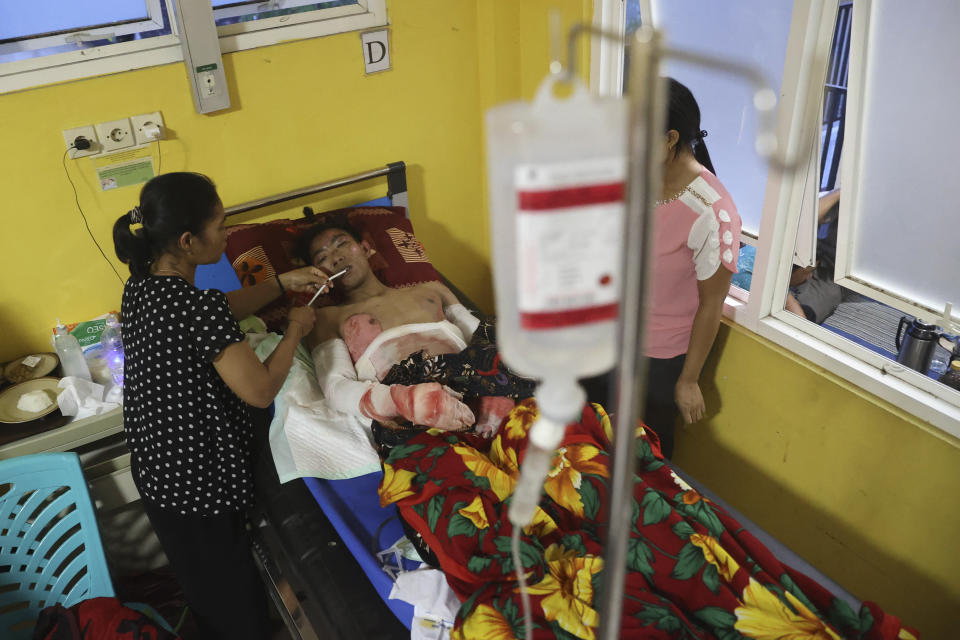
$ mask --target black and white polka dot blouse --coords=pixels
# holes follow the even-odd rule
[[[252,427],[247,407],[226,385],[213,367],[213,360],[228,346],[245,338],[230,310],[225,294],[216,290],[200,290],[176,276],[151,276],[138,281],[130,279],[125,286],[122,301],[122,337],[125,351],[124,424],[135,484],[143,497],[160,508],[185,514],[210,515],[241,509],[252,500],[252,475],[250,465]]]

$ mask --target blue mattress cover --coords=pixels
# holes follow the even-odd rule
[[[388,598],[394,581],[382,568],[375,553],[391,545],[404,535],[395,506],[380,507],[377,489],[382,477],[382,471],[344,480],[327,480],[315,478],[304,478],[304,482],[343,541],[355,558],[383,600],[403,624],[410,628],[415,608],[407,602]],[[419,565],[405,560],[405,569],[413,569]]]

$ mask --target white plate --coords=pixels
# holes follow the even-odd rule
[[[58,409],[58,405],[56,400],[59,390],[58,386],[59,378],[45,377],[31,380],[14,385],[3,390],[0,394],[0,423],[6,423],[10,424],[27,422],[38,419],[49,414]],[[53,404],[42,411],[36,412],[29,412],[16,408],[21,396],[28,392],[42,390],[47,393]]]

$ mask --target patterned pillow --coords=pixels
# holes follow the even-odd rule
[[[257,224],[242,224],[228,227],[226,254],[243,286],[251,286],[302,265],[291,254],[299,234],[311,226],[329,220],[344,219],[360,232],[376,252],[370,259],[372,270],[387,285],[393,287],[409,286],[423,282],[440,280],[440,276],[430,262],[421,244],[414,235],[411,223],[405,216],[404,207],[358,207],[336,210],[297,220],[283,219]],[[284,297],[276,300],[258,313],[270,330],[276,331],[283,328],[290,307],[308,302],[310,295],[289,293]],[[328,298],[314,306],[333,303]]]

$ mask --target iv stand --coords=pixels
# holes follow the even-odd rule
[[[664,127],[665,109],[664,83],[659,77],[661,34],[650,28],[635,36],[629,88],[628,120],[627,209],[625,224],[625,246],[622,260],[623,288],[621,309],[617,326],[621,357],[618,367],[615,402],[616,408],[609,504],[609,520],[604,550],[604,570],[601,591],[599,640],[619,638],[631,524],[636,444],[636,425],[640,412],[639,400],[645,397],[648,367],[643,351],[646,303],[650,281],[647,255],[652,245],[653,229],[652,204],[658,196],[662,179],[662,157],[657,142]]]
[[[608,532],[604,552],[604,568],[600,612],[600,640],[616,640],[619,636],[629,540],[636,442],[635,431],[641,398],[645,396],[647,377],[647,360],[642,349],[645,326],[644,310],[649,284],[647,261],[653,238],[653,204],[661,185],[662,158],[658,142],[665,125],[665,85],[659,74],[662,59],[673,58],[744,77],[754,86],[754,106],[759,114],[755,149],[775,170],[790,171],[799,166],[803,153],[784,161],[777,157],[778,141],[774,128],[775,94],[760,72],[749,66],[663,46],[661,33],[644,25],[631,36],[631,64],[629,88],[628,135],[627,210],[622,270],[624,287],[618,329],[618,338],[622,355],[618,366],[613,460],[610,487]],[[590,34],[624,43],[624,36],[578,23],[568,33],[567,65],[563,72],[571,79],[576,73],[576,41],[582,34]]]

